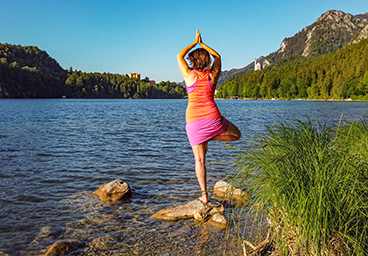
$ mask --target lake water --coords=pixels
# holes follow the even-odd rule
[[[73,239],[81,241],[86,245],[75,255],[222,255],[225,250],[229,256],[241,253],[241,249],[229,241],[235,236],[235,230],[225,231],[206,225],[198,225],[193,221],[163,222],[149,217],[154,213],[165,207],[200,197],[200,189],[195,176],[193,155],[185,132],[185,111],[187,100],[128,100],[41,99],[37,100],[0,100],[0,255],[43,255],[52,244],[58,241]],[[297,119],[306,120],[308,116],[315,121],[317,111],[320,122],[336,123],[342,114],[355,121],[368,113],[368,102],[304,101],[268,101],[216,100],[223,115],[239,127],[243,135],[241,140],[230,144],[245,149],[251,146],[250,138],[264,131],[266,125],[275,124],[279,120],[278,116],[287,121]],[[130,184],[134,197],[121,203],[102,203],[91,193],[104,183],[120,178]],[[207,162],[223,159],[229,160],[237,151],[223,148],[224,142],[210,142]],[[208,166],[208,188],[212,189],[215,182],[229,174],[228,164],[220,162]]]

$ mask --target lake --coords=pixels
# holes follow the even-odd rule
[[[162,222],[149,216],[165,207],[195,199],[200,196],[200,189],[194,173],[194,159],[185,131],[185,111],[187,100],[47,99],[1,99],[0,105],[0,255],[43,255],[54,242],[76,238],[87,245],[75,255],[222,255],[225,249],[230,256],[241,253],[240,248],[229,241],[236,236],[232,228],[229,232],[206,225],[199,225],[193,221]],[[223,115],[242,131],[242,139],[230,144],[245,149],[252,146],[251,138],[264,131],[267,125],[276,124],[280,117],[287,122],[296,119],[307,120],[308,116],[314,123],[317,115],[321,123],[336,124],[341,117],[358,120],[368,113],[368,102],[324,101],[216,100]],[[133,198],[119,203],[102,203],[92,193],[101,185],[115,179],[121,179],[129,184],[133,191]],[[237,150],[223,148],[223,142],[210,142],[207,162],[232,159]],[[220,161],[207,166],[209,190],[219,180],[229,175],[229,164]]]

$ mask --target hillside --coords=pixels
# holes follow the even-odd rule
[[[349,45],[332,53],[304,61],[299,61],[295,57],[280,61],[275,65],[263,70],[236,74],[233,78],[226,81],[218,90],[216,97],[223,98],[227,98],[233,96],[237,96],[241,98],[270,98],[293,99],[299,98],[304,99],[345,99],[349,98],[354,99],[368,100],[368,39],[364,39],[357,43]]]
[[[131,78],[127,75],[104,73],[88,73],[80,71],[66,70],[62,69],[56,60],[50,57],[47,53],[34,46],[25,46],[5,44],[0,44],[0,98],[60,98],[65,95],[68,98],[134,98],[138,99],[147,98],[183,98],[187,94],[182,85],[168,81],[157,84],[151,84],[148,78],[140,80]]]
[[[321,56],[335,51],[352,43],[356,43],[368,37],[368,12],[361,14],[355,16],[341,11],[333,10],[324,13],[312,24],[306,27],[292,37],[286,38],[282,41],[280,48],[276,51],[266,56],[265,59],[271,66],[282,60],[297,58],[297,62],[307,61],[312,58]],[[223,71],[224,77],[218,85],[222,84],[234,74],[238,72],[245,72],[251,69],[254,70],[254,64],[251,63],[246,66],[250,68],[233,69],[231,73],[227,71]]]
[[[27,98],[31,97],[35,98],[56,97],[61,97],[64,84],[67,74],[66,70],[62,69],[59,64],[44,51],[32,46],[23,47],[19,45],[0,44],[0,98],[6,97],[23,98]]]
[[[319,56],[333,52],[349,44],[354,37],[368,24],[367,14],[354,16],[348,13],[345,13],[341,11],[331,10],[321,15],[312,25],[308,26],[290,38],[285,38],[282,42],[279,50],[267,56],[266,59],[272,64],[282,59],[295,56],[301,56],[305,57],[314,56]]]

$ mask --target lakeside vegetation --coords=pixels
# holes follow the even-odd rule
[[[270,220],[270,242],[279,255],[368,255],[368,127],[366,121],[340,123],[334,126],[321,125],[318,121],[314,126],[311,121],[306,122],[296,121],[292,123],[287,123],[281,120],[279,124],[268,127],[267,132],[257,138],[255,148],[251,150],[242,151],[236,158],[234,165],[236,176],[233,181],[235,185],[247,191],[251,198],[251,204],[261,206],[260,210],[253,209],[259,213],[266,213]]]
[[[272,66],[260,71],[249,71],[246,73],[238,73],[229,78],[224,84],[219,87],[216,96],[218,98],[228,98],[233,97],[261,99],[269,99],[273,98],[286,99],[345,99],[350,98],[354,100],[368,100],[368,38],[358,43],[350,45],[337,51],[321,57],[292,57],[279,61]]]
[[[157,84],[150,82],[148,77],[142,80],[131,78],[127,75],[104,73],[89,73],[73,70],[72,68],[65,70],[52,58],[45,52],[33,46],[25,46],[6,44],[0,44],[0,98],[60,98],[64,95],[68,98],[128,98],[143,99],[156,98],[160,99],[165,98],[182,98],[186,96],[186,90],[182,85],[174,82],[167,81],[163,81]]]

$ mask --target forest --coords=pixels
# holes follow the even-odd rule
[[[216,96],[218,98],[229,98],[234,97],[260,99],[269,99],[273,98],[284,99],[346,99],[350,98],[354,100],[368,100],[368,38],[358,43],[347,46],[332,53],[318,57],[303,57],[297,56],[278,61],[273,65],[262,70],[235,74],[219,87]]]
[[[33,46],[25,46],[6,44],[0,44],[0,98],[60,98],[64,96],[68,98],[126,98],[143,99],[156,98],[160,99],[169,98],[182,98],[186,96],[186,91],[183,85],[173,82],[167,81],[163,81],[157,84],[150,83],[148,77],[141,80],[131,78],[127,75],[104,73],[88,73],[71,69],[66,70],[61,67],[56,60],[52,58],[45,52]]]

